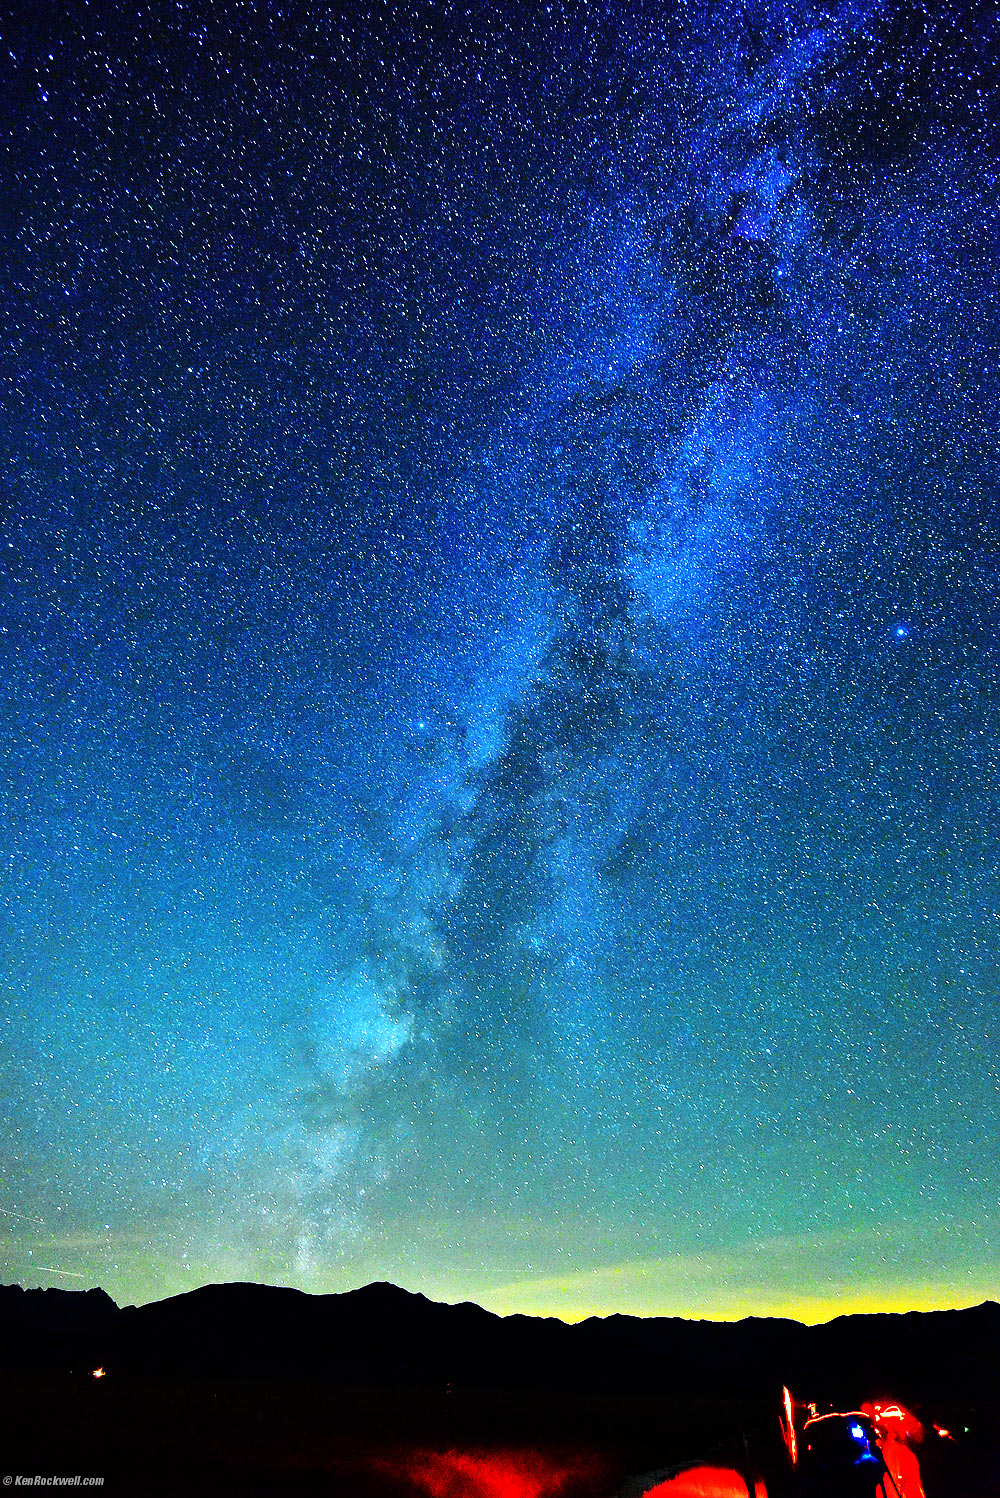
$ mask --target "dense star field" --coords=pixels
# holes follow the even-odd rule
[[[999,355],[997,17],[963,4],[409,0],[366,4],[93,3],[16,7],[1,31],[6,265],[0,296],[3,452],[1,816],[3,1278],[142,1300],[233,1277],[339,1291],[375,1278],[505,1311],[833,1315],[839,1310],[967,1305],[997,1290],[1000,1179],[1000,583],[996,483]]]

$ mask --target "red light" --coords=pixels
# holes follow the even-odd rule
[[[646,1494],[646,1498],[747,1498],[747,1485],[745,1479],[733,1469],[700,1466],[679,1474],[658,1485]],[[755,1498],[768,1498],[763,1483],[757,1481]]]
[[[797,1437],[794,1422],[794,1414],[792,1398],[787,1387],[782,1387],[783,1405],[782,1432],[792,1465],[797,1463]]]
[[[601,1463],[593,1457],[572,1457],[564,1459],[532,1451],[471,1452],[453,1451],[438,1452],[420,1451],[408,1456],[401,1464],[407,1478],[418,1492],[430,1498],[560,1498],[585,1480],[595,1481],[601,1474]]]
[[[923,1427],[914,1415],[897,1403],[884,1404],[871,1404],[863,1406],[863,1412],[875,1421],[882,1455],[900,1498],[925,1498],[918,1460],[911,1445],[920,1442],[924,1434]]]
[[[920,1422],[913,1414],[897,1403],[870,1403],[862,1406],[862,1411],[873,1420],[883,1433],[891,1437],[912,1442],[920,1442],[923,1438],[923,1428]]]

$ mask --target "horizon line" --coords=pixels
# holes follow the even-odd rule
[[[19,1282],[0,1283],[0,1290],[19,1289],[26,1293],[60,1290],[64,1294],[75,1295],[101,1293],[120,1311],[161,1304],[213,1289],[246,1288],[277,1291],[290,1291],[309,1298],[342,1298],[375,1289],[388,1289],[435,1306],[455,1308],[470,1307],[499,1320],[525,1319],[540,1321],[557,1321],[566,1326],[616,1319],[643,1321],[671,1320],[692,1324],[739,1325],[747,1321],[780,1321],[807,1328],[826,1326],[841,1320],[875,1316],[931,1316],[961,1313],[989,1306],[1000,1308],[1000,1301],[990,1296],[965,1304],[903,1309],[859,1309],[837,1312],[824,1320],[803,1320],[796,1316],[777,1312],[762,1313],[749,1310],[742,1314],[725,1315],[687,1314],[664,1311],[633,1312],[616,1310],[560,1315],[556,1313],[520,1310],[496,1311],[473,1299],[438,1299],[420,1290],[413,1290],[389,1280],[370,1280],[346,1290],[317,1291],[290,1284],[248,1279],[206,1281],[187,1289],[141,1301],[121,1303],[99,1284],[73,1289],[58,1286],[26,1285]],[[40,1272],[59,1273],[51,1269]]]

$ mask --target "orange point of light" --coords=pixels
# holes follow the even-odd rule
[[[104,1367],[99,1367],[92,1370],[91,1378],[98,1379],[103,1379],[106,1375]]]

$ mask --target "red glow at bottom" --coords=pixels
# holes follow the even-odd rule
[[[680,1473],[651,1489],[645,1498],[747,1498],[747,1483],[740,1474],[729,1468],[700,1466]],[[758,1481],[756,1485],[756,1498],[767,1498],[766,1490],[763,1483]]]
[[[595,1484],[602,1474],[602,1464],[594,1458],[580,1457],[559,1458],[531,1451],[487,1452],[414,1452],[405,1460],[405,1475],[417,1493],[432,1498],[569,1498],[572,1494],[597,1492]]]

